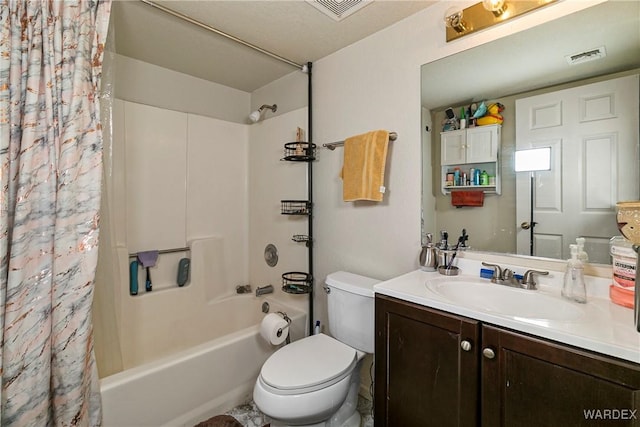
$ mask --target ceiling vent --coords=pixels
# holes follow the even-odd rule
[[[305,0],[311,5],[336,21],[341,21],[366,6],[372,3],[373,0]]]
[[[590,50],[574,54],[565,56],[567,62],[571,65],[575,65],[586,62],[600,59],[606,57],[606,51],[604,46],[603,46]]]

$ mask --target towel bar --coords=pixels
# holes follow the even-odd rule
[[[336,141],[338,142],[326,143],[322,145],[322,146],[332,151],[336,149],[335,148],[340,146],[344,146],[344,141]],[[389,132],[389,141],[395,141],[397,138],[397,133],[395,132]]]
[[[181,252],[186,252],[190,251],[190,247],[184,247],[180,248],[176,248],[160,250],[159,249],[158,254],[163,254]],[[135,258],[137,257],[137,253],[132,253],[134,254],[129,253],[129,258]]]

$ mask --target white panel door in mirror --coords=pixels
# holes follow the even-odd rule
[[[605,263],[609,261],[608,240],[617,233],[614,204],[625,197],[635,198],[638,193],[637,172],[633,173],[636,179],[617,180],[622,171],[638,171],[637,149],[638,143],[638,75],[630,76],[517,100],[516,105],[516,144],[518,148],[539,147],[554,139],[562,141],[562,155],[552,147],[552,176],[559,173],[549,185],[560,184],[554,191],[556,196],[560,195],[560,211],[557,210],[558,203],[541,191],[546,179],[545,172],[536,173],[534,221],[538,223],[534,229],[536,234],[562,236],[562,258],[569,258],[568,245],[574,242],[576,237],[586,237],[586,247],[592,262]],[[517,223],[529,218],[530,193],[527,189],[528,174],[518,174],[517,180],[526,182],[517,184]],[[562,124],[551,126],[521,126],[523,120],[528,121],[534,116],[533,110],[552,105],[561,106],[562,111],[552,114],[537,115],[546,117],[546,124],[558,123],[559,117]],[[518,234],[518,252],[528,253],[530,233],[520,230]],[[557,252],[557,240],[553,245],[541,244],[534,249],[535,255],[553,257],[553,253],[543,253],[544,248]]]

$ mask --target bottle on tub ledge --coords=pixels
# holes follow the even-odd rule
[[[570,244],[571,257],[568,261],[566,270],[564,276],[564,280],[562,290],[562,296],[568,299],[581,303],[586,303],[586,289],[584,277],[584,268],[582,263],[578,257],[579,253],[577,244]]]

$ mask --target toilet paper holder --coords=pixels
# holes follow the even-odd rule
[[[275,312],[279,314],[280,314],[287,323],[288,325],[286,329],[287,329],[287,334],[285,343],[290,345],[290,332],[291,320],[286,313],[287,312],[280,311]],[[278,328],[277,335],[279,338],[282,334],[284,332],[282,328]]]

